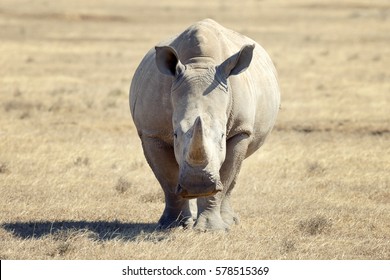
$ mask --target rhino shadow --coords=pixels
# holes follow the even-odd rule
[[[105,221],[57,221],[53,222],[47,221],[32,221],[30,222],[23,222],[7,223],[1,224],[1,228],[2,228],[10,232],[16,237],[24,239],[37,239],[46,236],[53,236],[54,238],[69,237],[73,233],[86,233],[89,238],[101,241],[105,241],[115,239],[123,240],[127,241],[146,240],[151,238],[157,230],[157,224],[147,223],[124,223],[117,221],[113,221],[109,222]],[[154,239],[158,238],[157,234]]]

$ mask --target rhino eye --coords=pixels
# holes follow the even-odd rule
[[[176,140],[177,137],[177,133],[175,131],[173,135]]]

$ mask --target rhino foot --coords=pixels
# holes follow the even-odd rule
[[[221,207],[221,215],[223,220],[230,226],[234,224],[238,224],[239,222],[239,218],[238,216],[232,208],[230,204],[230,203],[229,199],[225,199]]]
[[[204,232],[207,231],[228,231],[231,227],[226,223],[225,222],[219,214],[213,212],[209,212],[207,213],[202,213],[197,219],[195,223],[194,228],[195,230]]]
[[[161,230],[169,229],[177,227],[191,228],[194,224],[194,220],[191,216],[187,216],[179,215],[179,216],[175,218],[171,216],[167,216],[163,215],[160,219],[158,223],[158,229]]]
[[[234,224],[236,225],[239,224],[240,220],[238,216],[234,211],[230,210],[231,211],[221,211],[221,215],[224,222],[230,226]]]

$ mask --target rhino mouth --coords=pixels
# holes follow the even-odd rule
[[[214,195],[223,190],[222,189],[222,188],[218,186],[220,184],[214,185],[212,186],[214,187],[204,188],[209,191],[205,191],[191,192],[186,189],[187,188],[182,187],[179,183],[176,189],[176,195],[178,195],[186,199],[193,199],[195,198],[206,197]]]
[[[194,194],[180,194],[181,197],[187,199],[193,199],[197,198],[206,197],[214,195],[220,191],[215,191],[210,193]]]

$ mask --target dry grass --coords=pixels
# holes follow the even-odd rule
[[[390,259],[390,67],[390,7],[387,1],[322,1],[209,1],[201,4],[197,1],[161,1],[148,7],[141,1],[84,1],[37,1],[27,4],[23,1],[3,0],[0,8],[0,259]],[[278,68],[283,100],[276,128],[264,147],[245,162],[234,195],[234,205],[242,221],[228,233],[200,233],[181,229],[164,232],[155,231],[156,223],[164,206],[161,191],[145,160],[129,113],[127,92],[133,72],[145,52],[160,40],[183,29],[193,22],[204,17],[210,17],[257,40],[269,51]]]

